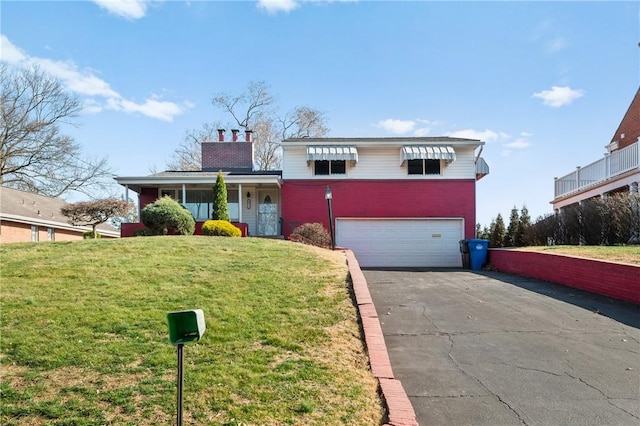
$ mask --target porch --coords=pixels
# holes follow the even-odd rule
[[[640,141],[635,143],[617,151],[607,154],[602,158],[588,165],[581,167],[577,167],[575,171],[554,180],[554,202],[559,199],[571,196],[596,186],[615,181],[635,172],[640,172]],[[622,181],[620,186],[626,185]]]
[[[279,173],[262,172],[256,173],[224,173],[227,195],[227,204],[231,222],[242,230],[244,236],[281,236],[280,177]],[[196,235],[201,235],[202,224],[213,216],[213,188],[218,173],[200,172],[164,172],[146,177],[119,177],[115,179],[125,187],[125,197],[129,200],[129,191],[137,192],[138,196],[138,219],[143,208],[149,204],[164,196],[168,196],[179,202],[190,211],[196,222]],[[144,226],[140,223],[122,223],[121,237],[132,236],[135,230]]]

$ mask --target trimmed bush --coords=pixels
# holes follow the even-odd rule
[[[94,237],[94,231],[86,231],[81,235],[83,235],[83,239],[99,239],[101,238],[101,234],[97,232],[96,232]]]
[[[240,237],[242,234],[241,230],[229,222],[222,220],[207,220],[202,227],[202,231],[204,235],[211,236],[238,237]]]
[[[188,235],[193,235],[195,228],[195,221],[190,211],[170,197],[165,196],[144,207],[141,213],[141,222],[156,235],[167,235],[171,234]]]
[[[295,228],[292,233],[292,236],[297,236],[302,237],[301,240],[306,243],[322,247],[331,247],[331,236],[321,223],[305,223]]]

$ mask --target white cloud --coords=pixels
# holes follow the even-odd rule
[[[118,93],[111,89],[108,83],[92,74],[91,72],[79,70],[74,63],[67,61],[55,61],[44,58],[31,58],[33,63],[37,64],[44,71],[64,82],[67,88],[71,91],[81,95],[91,96],[114,97],[120,97]]]
[[[544,90],[531,96],[542,99],[544,104],[555,108],[571,104],[574,100],[584,96],[584,91],[580,89],[573,89],[567,86],[554,86],[549,90]]]
[[[5,35],[0,35],[0,59],[10,64],[16,64],[21,62],[25,60],[27,56],[23,51],[16,46],[11,43]]]
[[[405,134],[410,132],[416,127],[416,122],[412,120],[403,120],[391,119],[388,119],[377,122],[377,127],[381,128],[391,133],[398,134]]]
[[[148,6],[149,0],[93,0],[99,7],[106,10],[110,13],[128,19],[139,19],[145,16]]]
[[[107,103],[107,107],[116,111],[131,112],[137,112],[149,117],[155,118],[166,121],[172,121],[173,117],[182,113],[182,108],[175,103],[153,99],[148,99],[143,103],[137,103],[133,101],[120,98],[110,98]]]
[[[421,127],[423,128],[418,128],[413,132],[414,136],[419,137],[424,137],[429,135],[431,131],[431,128],[427,127]]]
[[[360,1],[358,0],[257,0],[257,8],[265,10],[268,13],[274,15],[280,12],[288,13],[300,7],[303,3],[324,4],[328,4],[337,2],[344,3],[350,3]]]
[[[82,100],[86,113],[96,113],[103,110],[103,103],[106,108],[127,113],[139,113],[151,118],[167,121],[172,121],[174,117],[181,114],[193,106],[189,103],[185,103],[181,106],[175,103],[167,101],[161,101],[158,96],[153,96],[141,103],[134,102],[125,98],[119,93],[111,88],[109,83],[98,77],[90,70],[81,70],[71,61],[57,61],[46,58],[33,57],[28,55],[10,42],[6,36],[0,34],[0,47],[2,51],[2,60],[13,66],[27,68],[35,65],[60,81],[69,91],[86,98]]]
[[[294,10],[299,7],[299,2],[295,0],[258,0],[257,7],[264,10],[270,14],[275,14],[279,12],[283,12],[288,13]]]
[[[487,129],[480,131],[472,129],[466,129],[447,134],[447,136],[460,138],[475,139],[487,142],[492,142],[507,138],[509,137],[504,133],[500,133]]]
[[[531,145],[530,144],[527,140],[523,139],[518,139],[514,141],[506,144],[505,145],[505,146],[510,148],[521,149],[527,148]]]

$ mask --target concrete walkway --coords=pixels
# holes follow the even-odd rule
[[[393,271],[363,270],[381,326],[395,379],[399,380],[410,400],[419,425],[640,425],[640,307],[556,285],[507,274],[448,269],[423,271]]]

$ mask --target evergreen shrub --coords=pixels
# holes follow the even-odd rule
[[[195,220],[189,210],[170,197],[165,196],[144,207],[141,213],[141,222],[156,235],[167,235],[171,234],[188,235],[193,235],[195,228]]]
[[[238,237],[242,236],[241,230],[229,222],[222,220],[207,220],[202,227],[202,231],[204,235],[211,236]]]
[[[99,239],[101,238],[101,234],[97,232],[96,231],[95,238],[93,231],[86,231],[82,233],[83,239]]]

